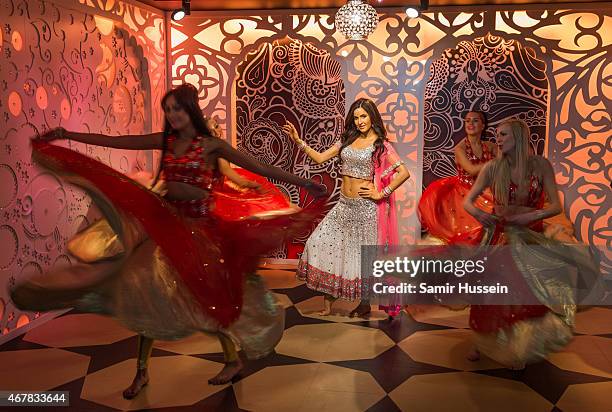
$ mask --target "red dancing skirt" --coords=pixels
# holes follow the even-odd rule
[[[482,234],[480,223],[464,209],[463,202],[471,187],[468,183],[461,181],[458,176],[454,176],[437,180],[430,184],[423,193],[418,205],[419,216],[423,227],[427,229],[431,235],[441,239],[450,244],[474,244],[480,241]],[[490,213],[493,209],[493,203],[491,193],[486,191],[483,195],[479,196],[476,202],[476,206]]]
[[[134,241],[130,241],[129,231],[114,216],[121,215],[137,222],[153,250],[148,260],[162,260],[168,264],[164,271],[179,278],[180,282],[168,281],[168,285],[184,285],[203,314],[223,326],[231,325],[241,314],[245,276],[256,268],[260,256],[269,252],[292,236],[308,230],[324,209],[324,200],[315,201],[307,209],[239,220],[216,219],[207,212],[201,218],[191,219],[180,209],[119,172],[82,154],[39,140],[32,141],[34,160],[87,190],[111,224],[113,230],[127,247],[112,273],[107,273],[104,278],[83,282],[91,276],[79,276],[74,273],[55,277],[49,274],[35,283],[26,282],[14,291],[14,297],[21,293],[32,311],[45,297],[52,290],[58,299],[47,299],[45,310],[74,306],[83,303],[86,296],[96,290],[95,285],[116,283],[128,275],[121,275],[143,248]],[[282,195],[278,194],[268,201],[261,200],[248,207],[231,206],[226,213],[235,218],[257,208],[269,208],[280,203]],[[114,288],[113,292],[100,299],[117,302],[122,288]],[[206,212],[211,204],[202,199],[197,206]],[[221,211],[226,204],[236,204],[224,198],[218,206]],[[67,286],[59,284],[68,277],[75,283]],[[148,311],[149,315],[139,315],[148,319],[154,311]],[[172,302],[169,286],[168,302]],[[140,276],[139,283],[148,280]]]
[[[226,177],[222,186],[215,189],[213,193],[213,202],[211,208],[212,213],[219,218],[230,221],[238,221],[252,216],[261,215],[270,212],[276,212],[289,211],[292,207],[291,203],[275,185],[271,183],[265,178],[241,168],[234,170],[243,177],[249,180],[261,184],[261,190],[240,188]]]

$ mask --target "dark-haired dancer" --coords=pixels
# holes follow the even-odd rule
[[[249,358],[258,358],[270,353],[282,335],[283,312],[259,279],[244,279],[256,266],[259,254],[264,253],[295,232],[307,228],[317,213],[309,210],[265,220],[222,221],[211,217],[210,205],[215,187],[221,183],[217,160],[223,158],[255,173],[305,187],[313,195],[319,197],[326,193],[322,186],[259,162],[237,151],[222,140],[211,136],[199,107],[197,90],[191,85],[182,85],[167,93],[161,101],[165,116],[164,131],[160,133],[114,137],[54,129],[33,142],[35,160],[88,191],[119,238],[122,252],[112,260],[100,260],[35,277],[19,284],[11,292],[12,299],[19,308],[27,310],[49,310],[72,307],[81,312],[98,313],[115,317],[127,327],[140,335],[136,378],[123,396],[133,398],[148,383],[147,365],[154,339],[171,340],[180,339],[198,331],[219,334],[226,358],[226,367],[210,382],[217,384],[229,381],[241,369],[233,342],[237,342]],[[52,145],[47,141],[66,138],[85,143],[124,149],[162,149],[162,170],[166,188],[165,200],[118,172],[92,159],[67,149]],[[99,242],[99,255],[104,256],[105,242]]]
[[[350,315],[364,317],[370,313],[370,305],[366,296],[362,296],[362,288],[361,253],[361,245],[398,245],[397,219],[394,192],[411,175],[387,139],[381,116],[372,100],[360,98],[352,104],[346,117],[344,131],[339,141],[321,154],[307,145],[300,138],[295,126],[289,123],[283,129],[315,163],[322,163],[336,156],[340,156],[342,181],[340,199],[311,235],[307,242],[298,266],[298,276],[307,282],[309,288],[325,293],[325,306],[320,315],[330,315],[332,301],[339,297],[348,300],[361,300],[359,306]],[[400,309],[400,305],[385,308],[391,317],[397,315]]]
[[[445,243],[463,243],[470,242],[470,238],[480,233],[481,224],[463,209],[463,202],[480,171],[487,162],[495,158],[497,154],[497,147],[493,142],[482,141],[482,134],[486,127],[486,117],[483,112],[471,111],[464,116],[464,126],[466,137],[459,142],[454,149],[457,172],[456,176],[438,179],[429,185],[423,193],[419,202],[418,211],[422,226],[428,230],[429,234]],[[477,198],[478,206],[484,210],[492,211],[492,198],[489,193],[485,193]]]

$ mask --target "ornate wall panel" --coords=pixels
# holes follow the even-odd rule
[[[485,139],[494,141],[495,129],[501,121],[511,118],[521,118],[530,126],[532,151],[541,155],[544,151],[546,130],[548,87],[544,62],[536,58],[536,52],[530,48],[524,48],[520,42],[513,40],[506,41],[501,37],[488,35],[471,41],[461,41],[456,48],[444,50],[443,55],[431,62],[429,77],[425,94],[424,126],[423,187],[435,180],[456,174],[455,161],[453,149],[465,135],[463,128],[463,115],[470,110],[479,110],[487,113],[488,126],[485,132]]]
[[[70,130],[99,132],[111,135],[148,132],[160,129],[159,100],[165,89],[166,72],[163,58],[165,49],[163,15],[114,1],[89,3],[5,0],[1,2],[0,69],[0,210],[0,276],[3,287],[0,291],[0,326],[3,335],[26,324],[40,314],[19,313],[9,301],[6,286],[34,271],[43,272],[55,266],[72,264],[65,251],[66,241],[82,226],[98,216],[88,197],[51,174],[31,163],[30,137],[54,127],[63,126]],[[83,152],[125,173],[141,169],[153,169],[149,153],[114,150],[72,143],[74,149]]]
[[[313,163],[283,132],[281,127],[288,121],[296,125],[301,138],[317,151],[324,151],[339,139],[343,128],[345,107],[343,82],[340,76],[342,67],[330,54],[302,41],[286,38],[261,45],[239,65],[235,91],[237,147],[268,164],[274,165],[297,175],[323,183],[331,193],[333,201],[337,201],[340,185],[337,159],[320,165]],[[304,189],[283,182],[273,181],[295,204],[306,205],[312,200]],[[275,258],[296,257],[290,244],[273,254]],[[309,232],[297,237],[296,242],[304,243]]]
[[[414,209],[421,192],[423,168],[431,168],[431,162],[423,151],[426,131],[426,98],[432,64],[435,71],[447,50],[506,50],[514,45],[514,52],[501,56],[486,56],[485,63],[500,58],[513,63],[502,67],[514,67],[516,72],[491,82],[497,87],[503,84],[508,95],[513,87],[520,90],[518,101],[530,108],[518,110],[537,127],[533,143],[553,162],[567,215],[574,222],[578,239],[593,245],[611,247],[611,144],[610,132],[611,60],[611,7],[605,4],[603,10],[514,10],[453,13],[427,12],[417,19],[407,19],[401,10],[379,9],[380,22],[375,32],[365,41],[348,41],[335,32],[332,13],[305,14],[300,11],[279,12],[272,15],[254,12],[247,14],[195,13],[180,23],[171,23],[171,83],[178,84],[187,80],[199,86],[202,105],[209,114],[216,114],[224,121],[228,135],[238,140],[232,91],[237,78],[237,66],[247,54],[286,36],[332,53],[341,64],[347,105],[360,96],[367,96],[377,101],[392,140],[407,164],[413,177],[400,190],[401,236],[404,242],[413,242],[419,238],[419,226]],[[453,126],[443,139],[450,145],[458,126]],[[460,84],[459,78],[452,80],[450,70],[442,84]],[[612,267],[609,255],[604,262],[609,271]],[[496,116],[501,118],[505,115],[502,109]],[[546,140],[542,146],[543,129]],[[449,171],[448,162],[442,170]]]

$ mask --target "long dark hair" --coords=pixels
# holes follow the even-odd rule
[[[199,106],[198,90],[193,85],[185,83],[166,93],[161,100],[161,107],[165,112],[165,106],[168,98],[174,96],[177,103],[182,109],[186,111],[194,127],[199,135],[204,136],[210,136],[211,132],[207,126],[205,118]],[[175,132],[170,125],[166,118],[164,116],[164,135],[165,137]]]
[[[361,107],[369,115],[372,129],[376,132],[377,138],[374,143],[375,149],[373,156],[377,162],[380,162],[380,158],[384,150],[384,142],[387,141],[387,133],[383,123],[382,118],[376,106],[372,100],[364,98],[359,98],[351,105],[347,114],[345,121],[344,130],[341,136],[341,142],[342,144],[339,153],[341,153],[344,148],[352,144],[357,139],[361,132],[357,128],[354,118],[354,111]]]
[[[206,120],[199,106],[198,90],[193,85],[185,83],[165,93],[161,101],[161,107],[164,113],[167,99],[173,95],[177,103],[188,115],[198,135],[211,138],[212,134],[207,125]],[[176,132],[174,131],[164,115],[163,141],[160,162],[160,166],[156,177],[153,183],[153,185],[157,182],[161,173],[163,166],[163,159],[168,148],[168,137]]]

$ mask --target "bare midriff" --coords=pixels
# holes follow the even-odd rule
[[[344,196],[353,198],[356,197],[360,197],[359,192],[362,187],[374,187],[374,182],[364,179],[357,178],[349,176],[343,175],[342,180],[341,192]]]
[[[536,208],[526,206],[514,205],[510,205],[506,206],[496,205],[494,211],[494,215],[501,217],[506,217],[530,212],[536,210]]]
[[[192,200],[203,199],[207,197],[209,192],[205,190],[195,186],[186,183],[169,181],[171,182],[166,182],[167,193],[166,193],[165,197],[170,200]]]

